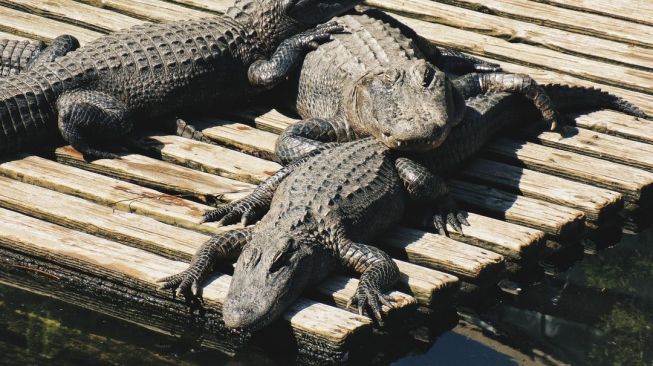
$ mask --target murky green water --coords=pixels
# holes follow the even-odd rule
[[[471,315],[463,315],[460,325],[442,335],[429,347],[418,347],[394,361],[382,361],[397,366],[420,365],[473,365],[556,364],[560,362],[578,365],[653,365],[653,235],[649,231],[637,236],[625,237],[618,246],[602,251],[599,255],[591,256],[556,278],[550,278],[528,290],[517,299],[504,299],[494,306]],[[224,365],[275,365],[284,363],[271,359],[263,351],[249,350],[233,358],[211,351],[194,350],[177,340],[57,301],[5,286],[0,286],[0,363],[10,365]]]

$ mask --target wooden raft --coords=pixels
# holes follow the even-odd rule
[[[205,333],[204,345],[232,352],[248,339],[229,332],[221,326],[220,311],[231,276],[217,273],[204,292],[206,311],[200,322],[188,313],[184,302],[156,289],[155,279],[182,270],[192,254],[210,235],[230,229],[200,223],[202,213],[213,205],[241,198],[281,167],[271,159],[277,134],[296,120],[263,105],[227,114],[184,120],[200,128],[214,145],[156,133],[133,136],[126,143],[130,152],[121,159],[86,162],[71,147],[60,147],[45,157],[22,155],[5,159],[0,166],[0,282],[40,292],[169,334],[180,334],[190,326]],[[403,276],[393,295],[398,306],[387,315],[391,324],[411,323],[416,306],[428,309],[454,305],[456,292],[489,287],[518,271],[535,271],[551,243],[564,247],[601,241],[606,230],[619,230],[625,221],[629,232],[638,230],[637,218],[650,212],[653,201],[653,123],[608,110],[574,116],[578,127],[575,135],[563,138],[554,133],[531,131],[526,120],[522,133],[500,136],[449,182],[456,198],[469,212],[470,227],[447,238],[407,226],[396,228],[378,243],[395,257]],[[368,0],[366,4],[393,12],[424,37],[440,45],[457,48],[502,65],[506,71],[528,73],[541,83],[562,83],[600,88],[623,97],[653,115],[653,21],[653,4],[635,0],[591,3],[586,1]],[[56,0],[0,0],[0,38],[49,40],[62,33],[74,34],[84,44],[103,34],[149,21],[157,22],[200,17],[225,12],[232,0]],[[294,344],[300,354],[332,362],[342,361],[373,341],[372,321],[345,308],[358,280],[335,274],[292,306],[270,333],[283,343]]]

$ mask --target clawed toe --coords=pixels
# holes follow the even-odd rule
[[[375,319],[380,326],[384,326],[382,305],[389,308],[393,307],[390,297],[374,289],[368,289],[359,287],[356,293],[349,301],[347,305],[348,308],[356,307],[360,316],[366,313]]]
[[[453,230],[463,235],[463,226],[471,226],[467,220],[467,213],[458,209],[456,204],[451,198],[447,197],[439,206],[438,211],[433,217],[433,223],[436,231],[441,235],[448,236],[447,225],[451,226]]]

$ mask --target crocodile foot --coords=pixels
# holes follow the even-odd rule
[[[363,315],[366,311],[366,309],[371,310],[371,314],[380,326],[384,326],[382,308],[383,304],[389,308],[393,307],[391,297],[383,293],[378,289],[360,283],[355,293],[349,301],[347,305],[348,308],[353,307],[357,307],[359,315]]]
[[[217,222],[219,226],[236,224],[240,218],[241,223],[245,226],[258,220],[264,214],[268,207],[268,204],[254,195],[251,195],[221,206],[214,210],[206,212],[201,223],[218,221]]]
[[[437,211],[433,217],[433,221],[436,231],[441,235],[448,236],[447,225],[449,225],[457,232],[462,233],[463,231],[462,226],[469,226],[470,225],[466,218],[467,217],[467,213],[458,209],[457,205],[453,199],[449,196],[446,196],[437,207]]]

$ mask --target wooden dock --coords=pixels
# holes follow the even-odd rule
[[[281,167],[270,160],[278,133],[296,120],[262,105],[217,116],[184,120],[199,127],[215,145],[151,132],[131,137],[126,143],[130,153],[119,160],[100,160],[88,164],[71,147],[59,147],[45,154],[9,157],[0,164],[0,282],[43,293],[169,334],[182,335],[194,330],[202,334],[204,345],[231,353],[249,339],[223,329],[219,315],[231,276],[218,273],[205,290],[206,313],[189,315],[182,299],[172,299],[170,292],[157,290],[155,279],[183,270],[192,254],[210,235],[230,229],[200,223],[202,213],[218,203],[232,201],[247,194],[256,185]],[[421,325],[421,316],[434,309],[453,306],[459,295],[494,286],[502,279],[539,269],[544,255],[556,250],[584,245],[587,253],[616,242],[622,230],[636,232],[653,206],[653,122],[609,111],[599,111],[576,116],[577,134],[564,138],[549,132],[534,133],[528,129],[500,137],[449,182],[456,198],[469,212],[470,227],[448,238],[408,227],[399,227],[379,243],[395,257],[403,276],[394,294],[398,306],[388,316],[391,330]],[[653,3],[631,0],[621,2],[561,0],[368,0],[366,4],[393,12],[423,36],[440,45],[456,48],[501,64],[506,71],[528,73],[541,83],[563,83],[601,88],[631,101],[653,115]],[[233,0],[0,0],[0,38],[51,39],[63,33],[76,35],[83,44],[103,34],[148,21],[159,22],[223,13]],[[345,308],[358,280],[335,275],[292,306],[280,322],[264,333],[304,355],[329,362],[343,361],[373,343],[372,321]]]

